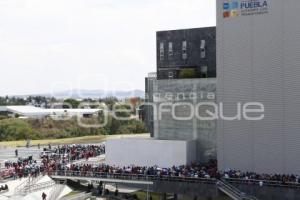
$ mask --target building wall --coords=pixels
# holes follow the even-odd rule
[[[169,167],[190,164],[195,161],[195,153],[194,149],[195,143],[192,141],[183,141],[165,140],[143,139],[117,139],[115,140],[108,140],[106,143],[106,163],[110,165],[123,166],[137,165],[138,166],[150,166]]]
[[[153,108],[149,105],[147,104],[153,103],[153,81],[156,80],[156,73],[149,73],[148,77],[145,78],[145,105],[143,106],[144,110],[145,119],[144,120],[145,124],[150,135],[152,138],[154,135],[154,129],[153,112]]]
[[[263,103],[265,107],[265,118],[260,121],[230,121],[218,120],[218,162],[220,169],[233,168],[245,171],[253,171],[262,173],[300,173],[300,122],[300,66],[300,29],[299,16],[300,0],[267,0],[267,13],[244,16],[240,13],[235,17],[224,17],[224,11],[223,3],[229,1],[217,0],[217,64],[218,68],[217,81],[217,93],[218,101],[225,104],[224,112],[230,114],[236,112],[236,103],[255,101]]]
[[[178,78],[178,74],[181,69],[186,68],[194,68],[198,73],[200,79],[201,75],[201,68],[207,65],[207,77],[216,77],[216,27],[209,27],[207,28],[203,28],[185,29],[179,30],[161,31],[157,32],[156,36],[157,42],[157,67],[158,79],[170,79],[168,72],[172,72],[174,78]],[[187,59],[183,59],[182,53],[183,55],[182,45],[183,41],[187,42],[186,51]],[[201,56],[201,40],[205,40],[205,56],[203,59]],[[161,59],[160,48],[162,42],[164,46],[164,53],[163,60]],[[173,52],[170,56],[169,51],[169,45],[170,41],[172,44],[172,48]]]
[[[160,118],[159,112],[154,112],[154,139],[181,140],[196,140],[196,157],[198,162],[205,162],[211,159],[216,159],[216,121],[201,121],[194,115],[192,119],[188,120],[176,120],[172,115],[171,106],[165,106],[158,108],[165,103],[171,103],[173,104],[183,102],[191,103],[194,109],[199,102],[215,102],[216,100],[215,94],[216,90],[216,79],[213,78],[209,79],[184,79],[162,80],[155,80],[153,83],[153,93],[154,97],[153,99],[154,103],[158,109],[158,111],[167,110],[170,111],[163,111]],[[190,115],[190,106],[176,106],[175,112],[177,117],[186,117]],[[205,116],[205,107],[202,106],[199,112],[201,116]],[[189,95],[196,94],[195,98]],[[208,107],[207,109],[212,109]]]

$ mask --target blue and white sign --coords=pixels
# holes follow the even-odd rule
[[[269,0],[224,0],[223,5],[223,16],[224,18],[228,18],[242,16],[256,15],[260,15],[268,13],[269,7]]]

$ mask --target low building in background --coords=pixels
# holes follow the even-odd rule
[[[98,115],[101,110],[102,109],[48,109],[31,106],[0,106],[0,112],[4,112],[8,113],[8,115],[12,117],[29,118],[36,118],[53,117],[59,119],[59,118],[70,117],[78,116],[83,117],[90,117],[94,115]]]

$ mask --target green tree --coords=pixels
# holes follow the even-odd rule
[[[130,134],[130,130],[125,126],[121,126],[117,131],[117,134]]]
[[[80,103],[80,102],[74,99],[69,98],[69,99],[64,100],[64,103],[69,104],[73,107],[71,108],[78,108],[78,107]],[[64,105],[64,108],[70,108],[66,105]]]
[[[127,118],[131,116],[132,109],[131,109],[130,105],[122,104],[118,105],[117,104],[114,108],[115,115],[118,117]]]
[[[30,124],[23,120],[17,119],[12,119],[14,118],[10,119],[0,120],[0,139],[3,140],[16,140],[33,139],[37,139],[38,137],[36,133],[32,128],[30,125]]]
[[[110,129],[109,132],[111,134],[117,134],[117,132],[119,129],[121,125],[120,121],[115,119],[116,118],[112,118],[111,123]]]
[[[107,97],[103,99],[98,100],[101,102],[104,102],[108,108],[109,110],[113,110],[112,109],[116,102],[118,102],[118,99],[115,97]]]

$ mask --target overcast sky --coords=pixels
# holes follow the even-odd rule
[[[0,64],[1,68],[0,87],[0,95],[47,93],[78,88],[85,89],[118,89],[122,90],[139,89],[144,89],[144,78],[148,72],[156,71],[155,52],[155,31],[163,30],[215,26],[215,0],[0,0]]]

